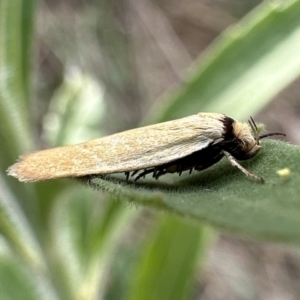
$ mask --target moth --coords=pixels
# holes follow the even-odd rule
[[[246,160],[255,156],[261,148],[261,139],[271,136],[284,134],[279,132],[260,135],[252,116],[248,123],[239,122],[223,114],[215,113],[199,113],[179,119],[122,132],[101,138],[74,145],[59,147],[40,151],[21,156],[18,162],[7,169],[8,175],[13,176],[24,182],[32,182],[67,177],[101,176],[116,173],[125,173],[127,181],[130,176],[136,181],[149,174],[157,179],[166,173],[181,173],[185,171],[201,171],[217,163],[225,156],[232,166],[236,167],[246,175],[258,181],[263,182],[263,178],[248,171],[238,161]]]

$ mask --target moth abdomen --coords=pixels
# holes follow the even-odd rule
[[[152,177],[157,179],[163,175],[170,173],[177,173],[180,177],[184,171],[189,171],[189,174],[191,174],[193,170],[201,171],[207,168],[221,160],[224,155],[221,150],[220,145],[216,144],[204,149],[195,152],[187,156],[171,162],[142,170],[136,170],[131,174],[131,178],[137,175],[134,179],[135,182],[142,178],[151,173],[153,173]],[[129,177],[129,172],[125,172],[127,181]]]

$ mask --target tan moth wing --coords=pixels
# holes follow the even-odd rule
[[[208,146],[209,144],[222,139],[223,127],[222,119],[225,115],[213,113],[200,113],[188,117],[126,131],[105,137],[79,144],[49,149],[28,154],[21,157],[19,161],[8,169],[8,174],[17,178],[21,181],[39,181],[49,179],[65,177],[77,177],[94,174],[107,174],[132,171],[156,166],[167,163],[186,156],[192,153]]]

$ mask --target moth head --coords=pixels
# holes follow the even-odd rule
[[[252,117],[250,117],[249,124],[245,123],[236,122],[233,124],[234,146],[229,148],[231,148],[229,152],[238,160],[246,160],[255,156],[259,151],[261,147],[260,140],[267,137],[277,135],[281,135],[286,136],[282,133],[272,133],[261,135],[259,135],[259,131]]]

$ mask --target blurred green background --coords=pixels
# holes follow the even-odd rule
[[[299,299],[300,263],[298,246],[275,243],[266,239],[256,240],[246,234],[236,235],[200,225],[188,218],[178,218],[167,212],[142,207],[123,200],[122,193],[109,195],[67,179],[31,184],[19,183],[16,179],[7,177],[5,171],[22,154],[34,150],[75,143],[136,127],[143,124],[163,121],[203,111],[212,111],[225,113],[236,119],[245,120],[251,115],[271,131],[282,131],[288,135],[288,142],[300,144],[299,121],[300,27],[300,1],[237,1],[231,0],[145,1],[121,0],[117,1],[69,0],[0,0],[0,234],[0,299],[187,299]]]

